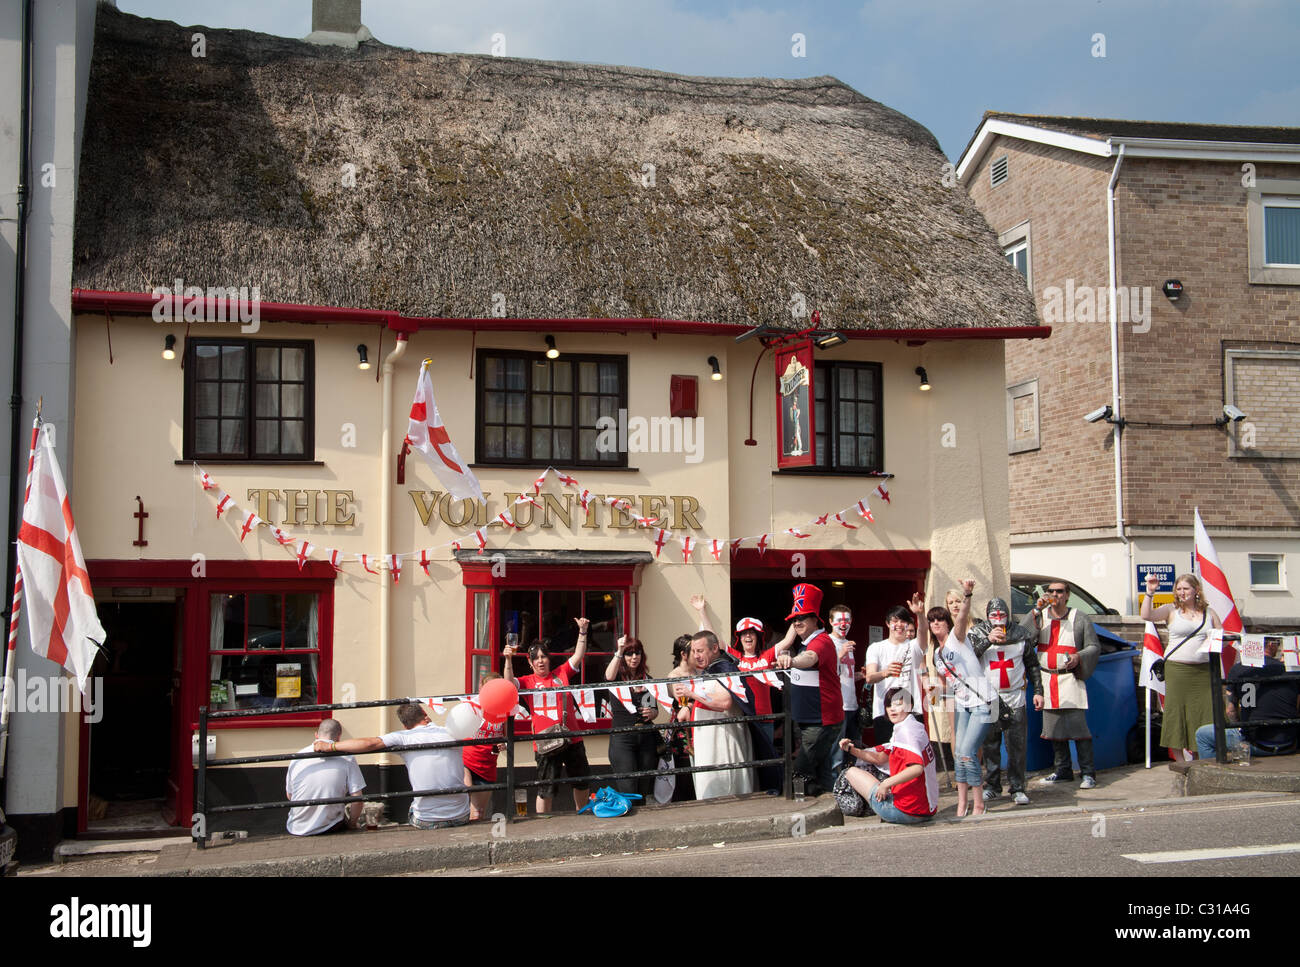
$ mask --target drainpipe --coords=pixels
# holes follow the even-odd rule
[[[1124,158],[1125,144],[1120,144],[1107,191],[1109,285],[1109,309],[1112,397],[1112,411],[1114,415],[1113,434],[1116,529],[1117,538],[1126,546],[1128,562],[1127,588],[1124,614],[1134,614],[1134,579],[1135,566],[1133,544],[1125,533],[1122,482],[1122,432],[1120,400],[1117,309],[1116,305],[1117,287],[1115,207],[1115,188]]]
[[[16,219],[12,374],[10,404],[11,414],[11,451],[9,464],[8,519],[8,542],[6,560],[6,581],[0,593],[4,595],[4,627],[7,631],[12,612],[12,592],[17,568],[16,541],[19,524],[18,498],[27,477],[20,474],[23,373],[23,344],[25,305],[25,271],[29,196],[28,173],[30,165],[31,96],[34,8],[33,0],[27,0],[23,5],[21,42],[19,143],[19,164],[16,191]],[[0,815],[3,814],[7,772],[0,758]],[[0,757],[4,755],[8,729],[0,732]],[[6,649],[5,671],[11,674],[15,671],[9,664],[10,654]]]
[[[395,453],[392,444],[392,395],[395,364],[406,353],[408,334],[399,331],[395,347],[382,363],[382,428],[380,450],[380,528],[381,562],[392,552],[392,539],[390,531],[391,503],[390,457]],[[391,624],[390,605],[392,580],[390,575],[384,575],[381,568],[379,603],[379,698],[389,698],[390,672],[390,634]],[[392,730],[386,727],[386,714],[390,707],[377,708],[379,722],[377,736]]]

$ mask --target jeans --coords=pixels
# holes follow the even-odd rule
[[[1000,792],[1002,788],[1001,763],[1001,743],[1005,736],[1008,764],[1007,769],[1011,793],[1026,791],[1025,778],[1027,755],[1027,706],[1011,710],[1012,722],[1005,731],[997,719],[991,724],[983,743],[984,767],[984,785]]]
[[[469,821],[469,814],[456,819],[437,821],[421,821],[415,816],[414,804],[408,809],[408,822],[410,826],[425,830],[451,828],[466,825]]]
[[[930,815],[915,815],[904,812],[895,805],[892,796],[887,791],[887,799],[883,802],[877,801],[874,797],[874,793],[868,800],[871,810],[885,822],[899,824],[919,824],[931,821],[934,817]]]
[[[1070,739],[1052,740],[1054,756],[1054,773],[1064,778],[1072,779],[1073,773],[1069,748]],[[1091,738],[1073,740],[1076,746],[1080,772],[1084,776],[1095,776],[1095,772],[1093,752],[1093,742]]]
[[[801,744],[794,766],[794,772],[813,776],[816,782],[826,791],[831,791],[833,784],[831,769],[831,751],[842,732],[842,722],[829,725],[816,725],[798,724]]]
[[[978,756],[986,733],[991,725],[989,708],[982,704],[970,708],[957,704],[956,709],[956,732],[953,745],[954,756],[956,760],[955,781],[973,786],[981,786],[982,778]]]
[[[1216,755],[1213,723],[1198,727],[1195,735],[1197,750],[1199,759],[1214,760]],[[1245,739],[1241,728],[1230,728],[1225,730],[1225,748],[1229,752],[1241,745]],[[1287,754],[1287,749],[1294,749],[1294,745],[1275,749],[1260,746],[1251,741],[1250,746],[1252,756],[1271,756],[1279,754]]]
[[[643,731],[613,734],[609,739],[609,755],[612,772],[656,771],[658,764],[656,731],[648,728]],[[620,793],[639,793],[647,801],[653,797],[655,776],[612,780],[614,787]]]

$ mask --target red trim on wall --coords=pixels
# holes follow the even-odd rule
[[[790,577],[794,564],[793,555],[797,553],[804,556],[803,565],[808,579],[862,577],[858,572],[926,572],[930,568],[931,552],[927,550],[848,550],[838,549],[816,550],[772,549],[760,556],[756,548],[742,547],[731,554],[731,580],[757,580]]]
[[[311,324],[351,324],[384,326],[396,332],[409,333],[425,330],[611,332],[642,332],[712,336],[734,336],[750,331],[751,327],[743,325],[657,318],[573,319],[440,318],[412,317],[377,309],[346,308],[287,303],[259,302],[259,315],[262,320]],[[848,339],[925,340],[984,339],[1033,339],[1050,337],[1051,326],[1031,326],[1027,327],[966,327],[931,329],[841,330]],[[106,310],[126,315],[151,315],[158,300],[151,294],[94,290],[72,289],[72,309],[77,312],[100,312]],[[203,299],[214,311],[224,300]]]

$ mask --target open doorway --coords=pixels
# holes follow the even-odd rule
[[[83,728],[83,741],[87,743],[86,786],[84,800],[86,833],[93,835],[172,833],[176,819],[175,744],[176,725],[173,709],[178,700],[180,681],[180,600],[157,600],[158,590],[152,590],[151,600],[132,601],[119,598],[98,602],[97,611],[107,634],[105,649],[109,655],[103,671],[102,717]],[[116,594],[134,589],[114,589]]]

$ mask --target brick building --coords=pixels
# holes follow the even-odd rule
[[[1247,624],[1296,625],[1300,612],[1287,577],[1287,558],[1300,548],[1300,129],[1248,127],[1013,115],[988,112],[958,162],[958,176],[1032,289],[1041,320],[1055,331],[1048,343],[1009,347],[1006,368],[1013,572],[1058,575],[1077,581],[1114,607],[1134,613],[1139,565],[1170,564],[1178,574],[1190,568],[1193,507],[1199,506]],[[1228,420],[1226,406],[1244,411],[1245,419]]]

